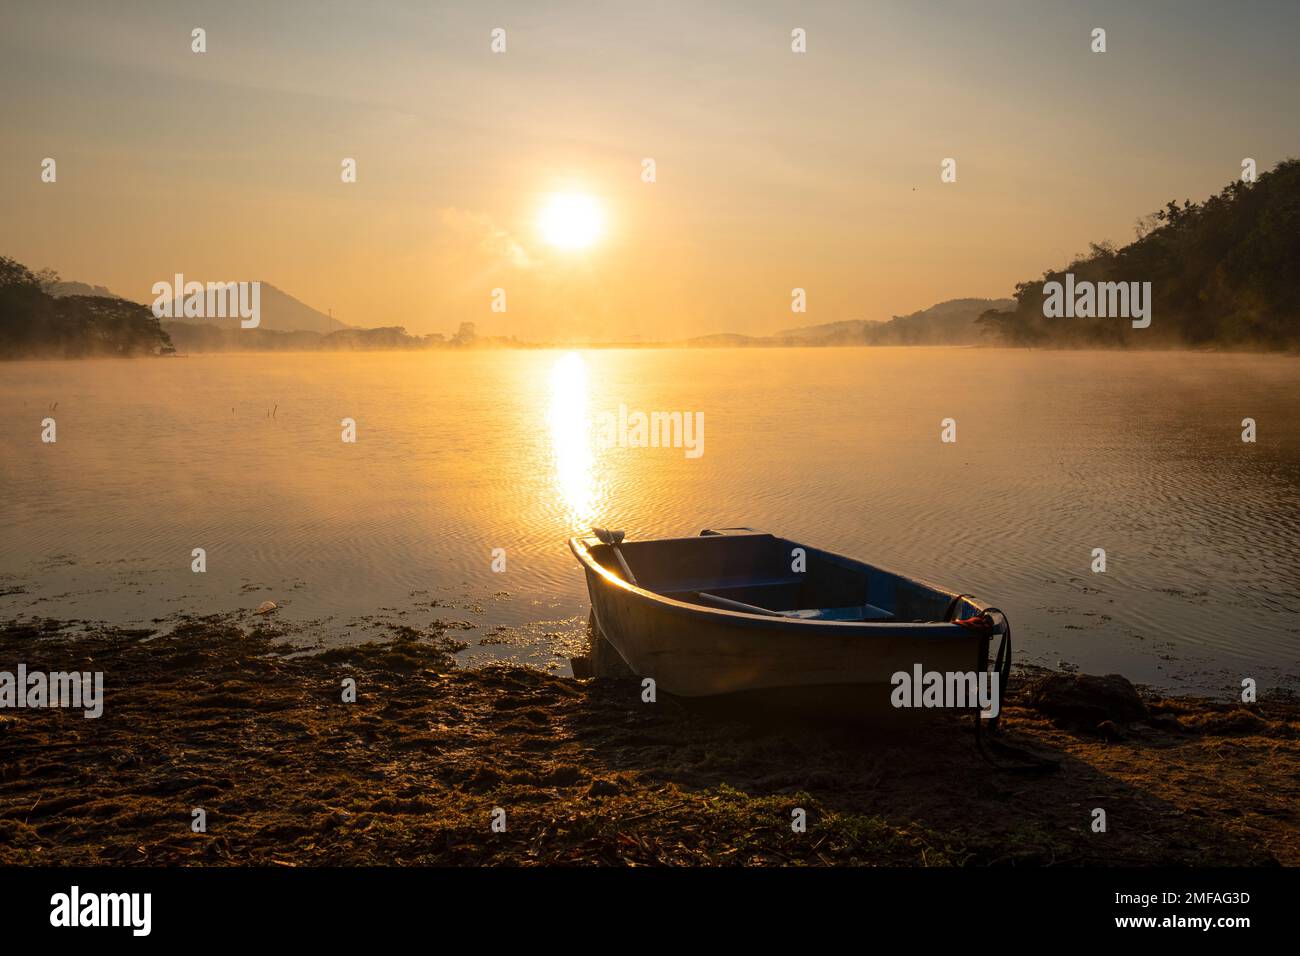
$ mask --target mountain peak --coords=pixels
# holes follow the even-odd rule
[[[281,331],[306,331],[324,334],[349,328],[350,326],[306,304],[268,281],[258,280],[260,284],[260,328]],[[217,318],[185,316],[184,311],[185,297],[177,297],[172,304],[172,321],[227,327],[236,325],[240,320],[236,317]]]

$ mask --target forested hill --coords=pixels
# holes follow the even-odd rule
[[[1118,249],[1107,243],[1092,245],[1089,254],[1038,279],[1016,285],[1014,309],[985,312],[978,321],[1006,345],[1093,346],[1097,345],[1286,348],[1300,347],[1300,160],[1291,159],[1260,175],[1255,183],[1235,182],[1200,204],[1169,202],[1165,208],[1139,221],[1137,240]],[[1151,282],[1151,324],[1144,330],[1121,318],[1049,318],[1044,315],[1045,283],[1064,282],[1065,273],[1073,273],[1074,282]]]
[[[123,356],[155,354],[172,344],[149,307],[119,298],[90,295],[55,295],[59,285],[58,276],[51,272],[34,273],[15,260],[0,256],[0,358]]]

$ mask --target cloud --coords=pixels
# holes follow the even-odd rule
[[[465,246],[472,245],[486,255],[503,263],[519,268],[526,269],[532,267],[533,261],[524,247],[509,231],[497,225],[485,214],[454,208],[441,210],[442,223],[448,228],[451,238],[459,245]]]

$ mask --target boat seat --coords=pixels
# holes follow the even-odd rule
[[[778,612],[780,616],[808,620],[845,621],[858,622],[891,620],[894,614],[869,604],[857,606],[832,608],[791,610]]]
[[[804,620],[817,620],[851,622],[884,621],[893,619],[893,614],[873,605],[867,604],[846,607],[790,610],[774,610],[719,596],[703,591],[691,592],[691,596],[706,605],[718,608],[775,617],[780,617]]]

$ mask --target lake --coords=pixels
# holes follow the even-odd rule
[[[1221,691],[1253,676],[1262,687],[1300,685],[1300,360],[1287,356],[956,349],[437,351],[413,353],[197,355],[175,359],[0,363],[0,441],[5,535],[0,546],[0,614],[158,627],[180,615],[248,610],[269,599],[307,645],[367,640],[439,621],[456,626],[466,664],[504,657],[567,673],[567,657],[581,646],[587,611],[585,584],[564,539],[594,523],[627,530],[630,537],[694,535],[707,526],[766,529],[979,596],[1007,611],[1015,625],[1019,661],[1108,673],[1183,691]],[[691,447],[636,447],[636,413],[681,412],[704,426]],[[42,419],[54,418],[57,442],[42,443]],[[941,442],[941,420],[956,421],[956,442]],[[1246,417],[1257,421],[1258,441],[1240,440]],[[206,572],[191,570],[196,547],[206,550]],[[356,442],[342,441],[343,419],[355,420]],[[1095,548],[1105,548],[1106,571],[1093,572]]]

